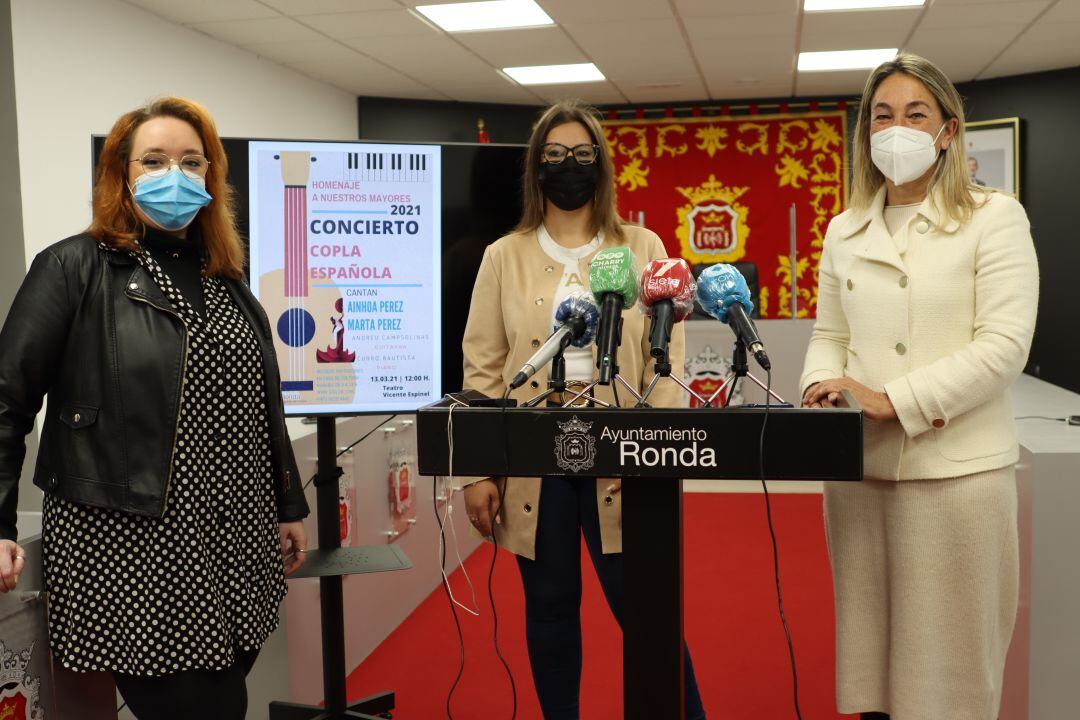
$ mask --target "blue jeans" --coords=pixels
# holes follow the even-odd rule
[[[517,556],[524,589],[526,612],[526,640],[534,682],[545,720],[578,720],[582,654],[580,607],[582,594],[580,538],[582,533],[609,607],[621,627],[624,579],[622,554],[602,554],[595,481],[591,479],[545,477],[542,482],[536,541],[536,561]],[[686,720],[703,720],[705,715],[688,650],[685,655]]]

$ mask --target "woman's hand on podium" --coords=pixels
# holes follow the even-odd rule
[[[500,500],[498,485],[493,479],[484,479],[468,485],[464,489],[465,500],[468,517],[472,525],[485,537],[493,536],[493,524],[498,522],[497,513]]]
[[[842,390],[849,390],[861,406],[865,418],[880,421],[896,419],[897,415],[891,401],[886,393],[874,391],[868,387],[848,377],[825,380],[810,386],[803,397],[803,407],[815,408],[813,407],[830,408],[843,406]]]
[[[0,593],[5,593],[15,589],[19,576],[25,567],[25,550],[15,542],[10,540],[0,540]]]
[[[307,548],[307,542],[306,531],[302,521],[279,523],[280,545],[284,566],[285,575],[289,575],[302,566],[306,560]]]

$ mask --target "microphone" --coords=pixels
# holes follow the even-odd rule
[[[742,274],[732,265],[718,263],[707,267],[698,277],[697,296],[698,303],[706,313],[730,326],[738,339],[752,352],[759,365],[767,371],[771,371],[771,364],[755,326],[748,314],[754,310],[746,281]]]
[[[509,386],[511,390],[518,388],[568,346],[572,345],[579,348],[587,347],[594,340],[599,322],[599,311],[593,298],[586,292],[582,290],[573,293],[565,298],[555,310],[555,329],[548,339],[522,367],[512,380]]]
[[[607,386],[619,373],[619,345],[622,341],[622,311],[632,309],[637,298],[637,263],[629,247],[618,246],[601,249],[589,264],[589,284],[593,291],[593,296],[600,305],[600,322],[596,332],[596,382]]]
[[[645,315],[652,318],[652,325],[650,334],[651,356],[657,359],[657,363],[667,363],[668,347],[674,323],[681,322],[692,312],[696,286],[689,264],[682,258],[667,258],[650,261],[642,272],[639,285],[641,309]]]
[[[637,298],[636,261],[631,250],[623,245],[600,250],[590,263],[589,270],[590,285],[593,295],[600,307],[600,319],[597,337],[597,351],[598,384],[608,385],[618,373],[617,351],[621,341],[622,311],[633,306]]]

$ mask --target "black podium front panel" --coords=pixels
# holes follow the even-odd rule
[[[648,409],[542,408],[458,408],[453,409],[454,476],[595,476],[703,479],[759,479],[759,440],[766,413],[764,408]],[[765,479],[808,480],[862,480],[862,412],[850,409],[797,409],[785,407],[769,409],[765,438]],[[451,409],[442,405],[419,409],[417,419],[419,473],[425,475],[450,474],[448,435]]]

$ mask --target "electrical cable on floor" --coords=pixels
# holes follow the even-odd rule
[[[768,525],[772,546],[774,571],[779,614],[785,634],[791,667],[794,706],[797,719],[802,720],[799,698],[798,679],[796,661],[791,635],[784,611],[781,587],[778,546],[772,516],[770,497],[766,482],[765,463],[765,433],[770,412],[771,388],[772,381],[771,370],[767,370],[767,383],[765,409],[759,440],[759,460],[760,478],[764,494]]]

